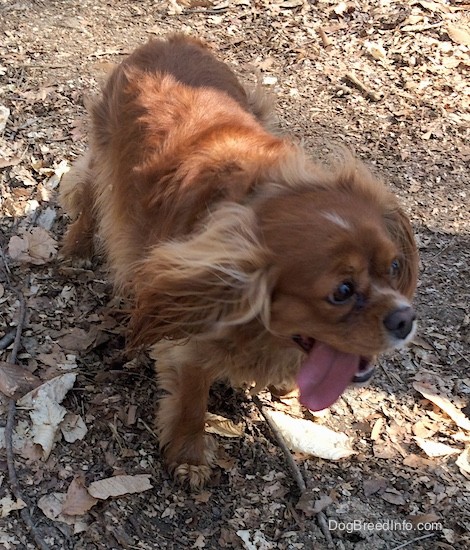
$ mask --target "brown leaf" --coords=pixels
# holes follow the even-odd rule
[[[40,379],[33,375],[26,369],[18,365],[0,361],[0,391],[7,396],[17,399],[41,384]]]
[[[385,478],[373,478],[371,479],[367,479],[363,481],[363,485],[364,495],[368,497],[386,488],[387,484]]]
[[[420,456],[415,454],[410,454],[403,460],[403,464],[406,466],[413,468],[421,469],[431,465],[432,463],[433,462]]]
[[[85,351],[89,349],[94,343],[96,339],[96,335],[75,326],[67,335],[61,336],[58,340],[59,345],[64,349],[71,351]]]
[[[468,29],[464,27],[460,27],[449,23],[447,26],[447,32],[451,40],[455,43],[467,46],[470,46],[470,33]]]
[[[333,502],[333,500],[330,496],[326,495],[317,495],[319,494],[312,491],[308,490],[303,492],[297,504],[296,505],[296,509],[301,510],[305,515],[310,516],[314,515],[321,511]]]
[[[128,494],[142,492],[151,489],[150,478],[150,474],[141,474],[137,475],[120,475],[104,479],[91,483],[88,489],[89,494],[93,497],[102,500],[104,500],[110,497],[116,497]]]
[[[3,157],[0,157],[0,169],[5,167],[14,166],[18,165],[21,161],[21,157],[17,156],[12,157],[8,159]]]
[[[82,477],[75,477],[72,481],[67,491],[66,497],[62,507],[62,513],[71,516],[79,516],[84,514],[90,510],[99,500],[90,495],[84,485],[84,481]]]
[[[432,513],[427,513],[415,515],[408,516],[408,520],[412,523],[415,528],[420,524],[428,523],[432,523],[436,522],[440,520],[439,516],[431,512]]]
[[[212,494],[210,491],[204,490],[194,496],[194,500],[197,502],[201,503],[205,503],[209,502],[210,498],[211,498]]]
[[[442,410],[462,429],[470,431],[470,420],[463,412],[450,402],[449,398],[439,393],[437,389],[430,384],[416,381],[413,384],[414,389],[423,395],[427,399],[433,403]]]
[[[403,495],[397,492],[392,490],[387,491],[381,495],[382,499],[392,504],[397,505],[402,505],[406,504],[406,500]]]
[[[49,234],[46,230],[40,227],[35,227],[30,231],[24,233],[21,237],[15,235],[10,239],[8,247],[10,257],[14,260],[26,263],[30,263],[36,265],[41,265],[51,260],[56,253],[57,249],[57,243]]]
[[[415,436],[424,439],[432,437],[438,430],[429,424],[431,423],[421,420],[412,426],[412,430]]]
[[[236,424],[232,421],[219,415],[213,414],[208,412],[206,415],[206,424],[205,431],[209,433],[213,433],[219,435],[223,437],[232,438],[238,438],[242,436],[244,432],[244,428],[242,424]]]

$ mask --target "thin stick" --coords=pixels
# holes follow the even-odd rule
[[[317,31],[320,37],[322,44],[322,46],[326,49],[331,46],[331,41],[327,35],[322,27],[318,27]]]
[[[271,430],[285,457],[292,474],[301,493],[305,493],[307,489],[305,482],[296,462],[287,446],[284,438],[277,427],[271,416],[269,409],[263,405],[257,396],[253,396],[252,399],[266,421]],[[330,532],[327,525],[326,517],[323,512],[319,511],[316,515],[317,522],[323,534],[327,541],[329,546],[335,546]]]
[[[288,448],[284,438],[273,420],[269,410],[261,402],[257,396],[253,396],[253,401],[256,405],[269,426],[276,440],[284,454],[292,474],[301,493],[306,492],[306,485],[301,473],[289,449]]]
[[[330,530],[329,530],[325,514],[321,511],[316,514],[317,521],[322,532],[326,539],[329,546],[335,546]]]
[[[8,404],[8,413],[5,431],[5,441],[6,455],[9,477],[9,482],[11,490],[16,499],[25,502],[28,506],[28,500],[22,493],[15,468],[13,446],[13,431],[16,412],[16,404],[14,399],[9,399]],[[26,315],[26,310],[25,301],[22,293],[15,288],[10,286],[10,290],[16,294],[20,304],[19,317],[9,361],[12,364],[16,364],[17,358],[21,343],[21,334],[25,323]],[[32,536],[37,547],[43,550],[49,550],[49,546],[46,544],[37,531],[35,525],[28,508],[23,508],[20,513],[22,519]]]
[[[26,308],[24,298],[21,292],[15,288],[10,286],[10,290],[16,294],[20,304],[19,318],[15,333],[14,344],[11,353],[9,361],[12,365],[16,363],[19,350],[21,342],[21,334],[25,323],[26,313]]]
[[[413,539],[393,548],[392,550],[399,550],[416,542],[422,540],[435,536],[436,533],[429,533],[431,534],[424,535]]]
[[[352,73],[345,73],[344,79],[348,82],[353,85],[362,92],[370,99],[376,102],[381,100],[383,96],[381,94],[374,91],[369,88],[360,80]]]

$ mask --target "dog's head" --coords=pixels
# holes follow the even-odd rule
[[[273,255],[275,274],[271,297],[269,330],[281,338],[290,339],[308,354],[298,377],[302,402],[314,411],[324,408],[333,403],[351,381],[364,382],[372,373],[371,360],[376,354],[403,346],[412,339],[415,329],[415,314],[410,302],[416,285],[417,267],[416,249],[409,223],[392,196],[364,168],[352,169],[348,167],[337,175],[335,184],[313,190],[308,188],[288,192],[264,201],[258,211],[264,242]]]
[[[161,338],[182,338],[190,336],[217,338],[228,335],[232,328],[258,319],[277,338],[301,347],[307,355],[298,377],[302,402],[314,411],[330,406],[352,380],[366,380],[371,373],[370,362],[373,355],[405,345],[411,339],[415,329],[415,316],[410,300],[415,290],[417,273],[417,253],[409,222],[392,195],[362,167],[355,163],[326,178],[325,183],[311,181],[304,172],[295,185],[275,181],[246,205],[230,203],[221,205],[207,217],[204,226],[184,239],[157,245],[136,269],[133,284],[136,294],[136,304],[131,325],[131,340],[134,344],[151,343]]]

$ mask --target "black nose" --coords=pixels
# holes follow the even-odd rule
[[[407,306],[407,307],[400,308],[393,311],[384,319],[384,324],[388,331],[394,335],[398,339],[405,339],[411,331],[413,327],[413,322],[415,319],[415,313],[412,307]]]

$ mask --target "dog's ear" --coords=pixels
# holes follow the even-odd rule
[[[131,315],[129,341],[130,347],[151,344],[163,338],[183,339],[195,335],[221,335],[226,328],[248,322],[256,317],[266,320],[269,313],[270,275],[268,254],[259,241],[255,213],[249,208],[232,203],[227,203],[208,216],[206,223],[201,229],[184,240],[166,242],[153,248],[147,258],[136,266],[132,284],[135,291],[135,303]]]
[[[416,287],[418,272],[418,254],[412,228],[408,218],[399,206],[389,210],[385,215],[385,223],[392,238],[399,247],[401,254],[400,262],[401,266],[398,283],[398,289],[407,297],[411,299],[414,293]]]

